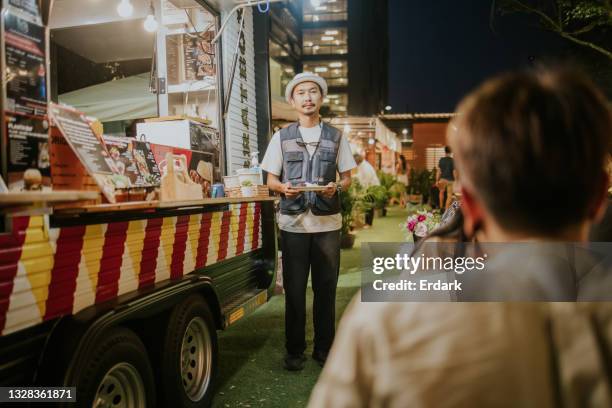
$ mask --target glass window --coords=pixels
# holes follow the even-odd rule
[[[314,6],[310,0],[304,0],[303,4],[304,20],[305,22],[342,21],[347,21],[347,0],[321,0],[319,6]]]
[[[303,53],[306,55],[342,55],[347,53],[348,49],[348,37],[346,28],[320,28],[315,29],[305,29],[303,37]]]
[[[328,86],[332,87],[347,86],[348,84],[348,65],[346,61],[336,60],[329,60],[327,61],[305,62],[304,65],[304,71],[313,72],[326,79]]]
[[[346,116],[347,112],[348,104],[348,95],[344,93],[339,94],[329,94],[324,100],[324,107],[327,107],[333,116]]]

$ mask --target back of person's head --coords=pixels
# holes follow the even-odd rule
[[[479,200],[500,227],[508,231],[536,232],[542,234],[554,234],[593,217],[601,202],[607,183],[607,176],[604,170],[605,160],[612,147],[612,114],[609,103],[600,91],[583,75],[569,70],[540,70],[530,72],[506,74],[486,82],[460,103],[457,116],[449,128],[449,137],[463,186]]]
[[[446,154],[450,154],[451,153],[451,149],[450,146],[445,146],[445,148],[444,149]]]

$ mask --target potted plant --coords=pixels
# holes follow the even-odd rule
[[[361,222],[362,225],[367,222],[371,225],[373,220],[366,220],[367,215],[374,206],[373,199],[367,192],[357,179],[354,179],[351,184],[349,191],[353,200],[353,209],[352,216],[353,218],[351,226],[357,225]]]
[[[408,217],[403,227],[415,243],[426,236],[440,224],[440,218],[439,214],[424,210],[420,210]]]
[[[384,210],[387,203],[389,197],[389,193],[385,187],[381,185],[378,186],[370,186],[366,191],[367,195],[369,196],[368,199],[373,205],[374,207],[380,215],[386,215]]]

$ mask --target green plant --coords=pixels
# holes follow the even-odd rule
[[[387,202],[390,197],[390,195],[386,187],[381,185],[377,186],[371,186],[365,191],[368,196],[368,201],[373,203],[375,208],[380,209],[384,208],[386,206]]]
[[[248,180],[246,180],[241,183],[241,185],[244,187],[248,187],[253,186],[253,185],[252,181]]]
[[[388,174],[382,171],[377,171],[377,175],[379,179],[380,183],[380,185],[385,187],[389,191],[393,185],[397,182],[397,178],[394,176],[390,174]]]
[[[396,182],[389,188],[389,192],[391,196],[391,197],[399,199],[400,198],[402,194],[406,192],[406,187],[403,183],[397,182]]]
[[[373,205],[368,194],[358,180],[354,179],[353,180],[348,190],[344,190],[340,193],[342,224],[341,230],[342,234],[349,234],[354,217],[355,212],[363,212],[367,211],[373,207]]]

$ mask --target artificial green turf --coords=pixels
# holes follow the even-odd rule
[[[321,369],[311,358],[313,336],[312,317],[312,290],[307,291],[307,342],[309,346],[306,352],[308,359],[302,372],[290,372],[283,369],[284,343],[284,295],[276,295],[266,304],[225,331],[219,333],[219,372],[213,407],[302,407],[306,405],[311,391],[315,384]],[[342,250],[340,275],[337,292],[336,313],[338,321],[347,305],[358,290],[361,282],[360,273],[361,256],[360,249],[361,242],[399,242],[405,239],[399,225],[406,217],[406,211],[397,207],[389,208],[387,217],[377,217],[372,228],[358,231],[354,248],[350,250]]]

